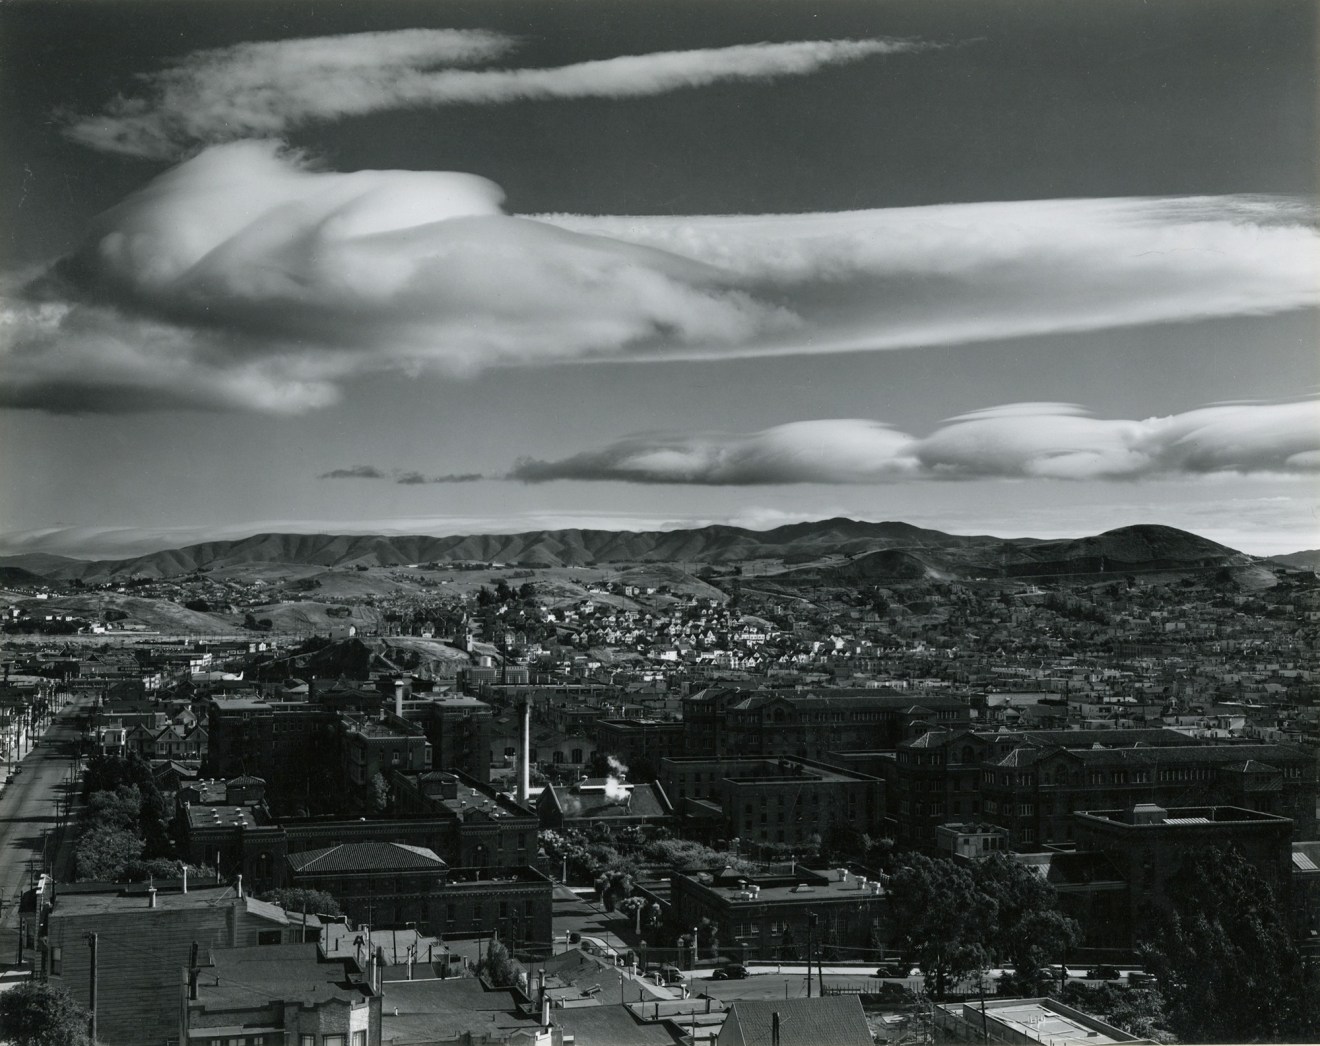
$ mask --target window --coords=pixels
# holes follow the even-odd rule
[[[358,1030],[353,1032],[353,1046],[367,1046],[367,1032],[364,1030]]]
[[[346,1046],[345,1036],[342,1034],[333,1034],[322,1036],[322,1046]]]
[[[299,1036],[299,1046],[315,1046],[315,1035],[304,1034]]]
[[[281,943],[282,934],[280,930],[265,930],[258,932],[257,939],[257,944],[261,946],[270,945],[277,945]]]

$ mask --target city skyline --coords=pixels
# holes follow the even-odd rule
[[[1315,10],[1301,2],[1054,5],[873,3],[569,4],[237,4],[11,5],[4,18],[4,346],[0,361],[0,550],[111,554],[273,530],[414,533],[509,532],[563,526],[657,529],[725,522],[755,527],[838,515],[1005,536],[1072,537],[1134,523],[1171,524],[1257,555],[1315,548],[1320,425],[1315,345],[1320,273],[1314,197]]]

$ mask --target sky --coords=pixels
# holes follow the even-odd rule
[[[578,526],[633,530],[731,523],[758,528],[838,515],[1005,536],[1073,537],[1140,522],[1180,527],[1257,555],[1320,547],[1320,394],[1315,5],[1274,0],[941,0],[628,0],[60,2],[0,4],[0,551],[113,555],[274,530],[452,534]]]

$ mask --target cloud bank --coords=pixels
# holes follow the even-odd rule
[[[1068,404],[1024,403],[988,409],[954,418],[925,438],[908,435],[874,420],[840,419],[794,422],[747,434],[642,434],[557,461],[522,460],[509,477],[531,483],[570,480],[726,485],[818,483],[857,484],[926,479],[1040,478],[1066,480],[1125,480],[1218,473],[1315,474],[1320,471],[1320,399],[1285,403],[1215,405],[1165,417],[1140,420],[1097,419]]]
[[[1309,208],[1288,198],[1244,197],[1061,200],[971,204],[819,214],[668,218],[517,216],[504,213],[500,187],[478,176],[458,172],[322,171],[272,143],[247,141],[212,147],[157,178],[93,222],[81,247],[47,272],[0,296],[0,404],[65,412],[192,408],[298,413],[332,405],[350,379],[370,373],[459,376],[492,367],[607,360],[699,359],[899,349],[1297,309],[1320,302],[1320,240]]]
[[[499,104],[525,100],[640,97],[732,81],[765,80],[810,74],[822,68],[878,55],[920,50],[933,45],[885,39],[799,41],[623,56],[551,68],[477,69],[437,67],[476,65],[503,57],[516,48],[516,39],[484,30],[414,29],[252,43],[191,53],[163,71],[142,77],[139,92],[113,100],[101,114],[67,116],[65,134],[77,143],[102,151],[154,159],[174,159],[196,145],[250,138],[280,138],[308,124],[406,108]]]

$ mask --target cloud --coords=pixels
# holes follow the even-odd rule
[[[383,479],[388,475],[377,467],[370,465],[357,465],[351,467],[334,469],[318,475],[317,479]]]
[[[139,92],[116,98],[100,114],[67,116],[65,132],[73,141],[98,150],[155,159],[174,159],[193,146],[246,138],[278,138],[311,123],[405,108],[498,104],[524,100],[640,97],[731,81],[762,80],[801,75],[872,56],[925,49],[934,45],[910,41],[876,39],[801,41],[622,56],[543,69],[457,69],[436,67],[472,65],[503,57],[517,46],[512,37],[481,30],[414,29],[242,44],[192,53],[161,72],[141,77]]]
[[[160,176],[93,222],[81,247],[40,277],[0,295],[0,405],[70,412],[187,408],[297,413],[333,405],[350,379],[382,372],[459,377],[490,367],[618,360],[684,360],[916,348],[1139,324],[1270,313],[1314,305],[1320,298],[1320,241],[1309,208],[1283,198],[1242,197],[1024,201],[819,214],[670,218],[525,217],[505,214],[499,186],[461,172],[323,171],[272,143],[247,141],[212,147]]]
[[[1068,404],[1024,403],[988,409],[954,418],[924,439],[898,432],[878,421],[843,419],[794,422],[747,434],[641,434],[557,461],[521,460],[508,477],[530,483],[575,480],[736,486],[803,483],[858,484],[907,480],[1007,478],[1012,479],[1123,480],[1219,473],[1315,474],[1320,471],[1320,399],[1283,403],[1223,404],[1141,421],[1097,419]]]
[[[390,480],[401,485],[443,484],[476,482],[488,478],[482,473],[453,473],[441,475],[428,476],[419,471],[398,469],[386,470],[373,465],[357,465],[350,467],[334,469],[317,475],[317,479],[347,479]]]
[[[911,473],[916,466],[911,454],[912,438],[878,422],[855,419],[799,421],[749,434],[646,434],[623,439],[599,450],[587,452],[556,462],[524,460],[516,464],[509,477],[533,483],[562,479],[618,480],[640,483],[673,483],[711,485],[744,485],[815,482],[829,483],[874,482]]]

